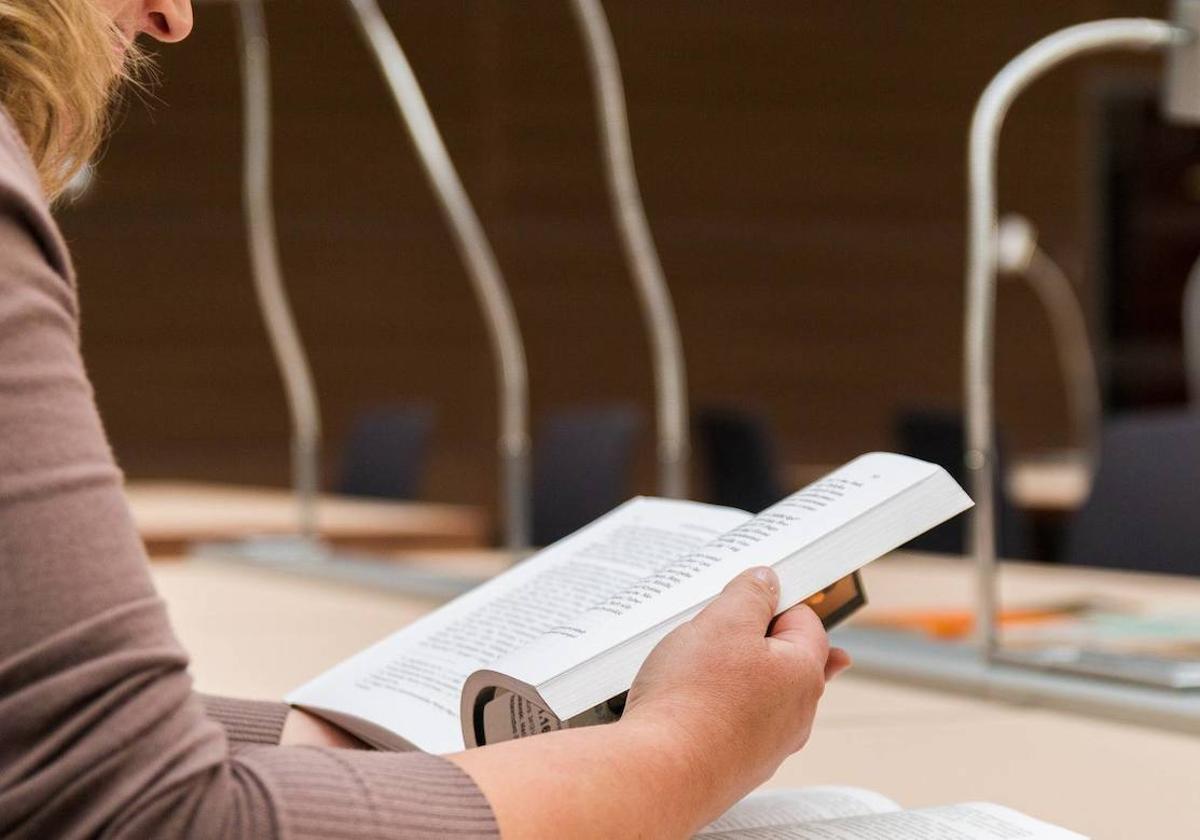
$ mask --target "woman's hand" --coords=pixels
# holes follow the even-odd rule
[[[708,819],[714,818],[770,776],[784,759],[802,747],[809,737],[816,708],[827,681],[851,664],[846,652],[830,647],[822,623],[810,608],[800,604],[772,620],[778,601],[779,585],[775,572],[762,566],[737,576],[696,618],[673,631],[655,649],[641,669],[632,687],[621,724],[646,728],[658,734],[661,742],[672,744],[692,772],[698,771],[703,798],[712,804]]]
[[[491,745],[448,756],[474,779],[490,801],[505,840],[556,837],[584,840],[618,837],[687,838],[772,774],[780,762],[806,742],[825,682],[850,663],[844,651],[830,649],[821,623],[808,607],[793,608],[771,623],[778,597],[778,580],[770,569],[760,569],[739,576],[696,618],[675,630],[656,647],[635,680],[622,719],[614,724],[569,729]]]

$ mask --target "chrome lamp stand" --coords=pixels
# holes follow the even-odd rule
[[[313,378],[282,280],[271,192],[271,100],[269,44],[262,0],[233,0],[239,21],[244,122],[243,200],[257,298],[286,393],[291,427],[292,479],[297,508],[297,533],[292,536],[270,536],[195,545],[193,555],[431,597],[452,597],[483,582],[483,577],[453,574],[390,562],[387,557],[335,549],[321,539],[319,526],[320,414]],[[507,294],[476,220],[468,238],[472,259],[486,264],[479,275],[472,271],[501,352],[505,399],[502,444],[506,459],[507,540],[510,546],[523,547],[527,540],[528,498],[524,358]],[[414,79],[407,97],[417,96],[422,110],[415,119],[425,143],[441,147],[437,184],[458,182]],[[454,205],[454,219],[475,219],[459,183]],[[377,23],[386,27],[381,18],[363,26],[378,38]],[[356,10],[375,3],[356,3]]]
[[[979,631],[976,646],[950,645],[885,631],[849,628],[834,635],[854,653],[860,672],[942,689],[1022,703],[1032,703],[1200,734],[1200,693],[1165,689],[1186,684],[1194,674],[1121,661],[1121,657],[1098,659],[1083,651],[1045,650],[1028,654],[1002,649],[999,637],[998,566],[996,557],[995,430],[993,391],[994,317],[998,262],[996,180],[997,147],[1003,120],[1014,100],[1035,79],[1073,57],[1116,48],[1171,51],[1166,109],[1173,118],[1195,120],[1200,112],[1200,62],[1195,47],[1200,26],[1200,0],[1181,0],[1175,4],[1175,24],[1149,19],[1113,19],[1069,27],[1042,39],[1010,61],[985,89],[972,118],[968,157],[968,238],[965,361],[968,488],[977,504],[972,514],[971,553],[977,568],[977,615]]]
[[[601,0],[571,0],[571,6],[585,43],[610,202],[617,222],[625,257],[634,282],[652,350],[655,379],[657,437],[658,493],[669,498],[687,498],[690,451],[686,367],[677,317],[642,202],[634,164],[620,64]]]
[[[346,0],[354,18],[390,90],[453,235],[484,315],[495,358],[499,406],[499,431],[498,446],[501,468],[500,500],[503,513],[505,547],[514,553],[529,549],[532,513],[528,382],[526,358],[517,319],[503,275],[477,215],[454,166],[416,78],[396,36],[375,0]]]

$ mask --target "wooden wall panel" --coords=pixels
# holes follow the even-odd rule
[[[1162,13],[1162,2],[979,0],[753,2],[606,2],[624,67],[637,164],[651,221],[679,308],[695,402],[742,402],[766,409],[789,459],[828,461],[889,444],[889,418],[901,406],[958,403],[960,387],[965,132],[975,97],[1005,59],[1053,28],[1097,17]],[[97,190],[61,215],[82,275],[86,353],[109,430],[129,474],[283,482],[287,464],[283,399],[253,304],[239,210],[239,111],[234,27],[228,8],[204,6],[191,41],[161,52],[162,82],[149,105],[131,103],[101,165]],[[495,393],[485,334],[456,254],[389,100],[340,2],[290,0],[269,4],[276,89],[277,205],[287,279],[316,370],[332,450],[356,407],[391,398],[432,401],[440,411],[431,498],[492,501]],[[384,0],[508,275],[527,342],[535,410],[576,402],[636,399],[651,416],[647,348],[607,207],[582,49],[565,2]],[[1086,91],[1098,73],[1153,73],[1154,60],[1117,57],[1080,61],[1037,86],[1013,111],[1002,152],[1002,202],[1037,218],[1046,244],[1077,275],[1084,269],[1087,175]],[[1030,294],[1012,288],[1001,295],[1000,412],[1018,447],[1064,443],[1068,425],[1045,324]],[[641,474],[649,490],[651,447],[644,447]]]

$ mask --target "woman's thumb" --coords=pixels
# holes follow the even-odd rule
[[[724,623],[750,624],[764,636],[776,610],[779,594],[779,582],[776,574],[770,567],[755,567],[740,574],[727,584],[721,594],[709,604],[701,614],[708,620]]]

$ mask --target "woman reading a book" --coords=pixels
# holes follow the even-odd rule
[[[0,837],[380,838],[385,837],[685,837],[769,777],[781,761],[804,744],[825,682],[848,663],[843,652],[830,650],[820,623],[806,606],[771,621],[778,589],[773,573],[762,568],[739,577],[700,616],[665,639],[641,670],[619,723],[558,732],[447,756],[369,751],[329,725],[279,704],[204,697],[192,692],[187,656],[172,634],[163,603],[156,595],[80,356],[78,307],[73,269],[48,205],[101,142],[110,96],[144,62],[133,43],[140,34],[171,43],[187,37],[192,24],[190,0],[0,0],[0,734]]]

